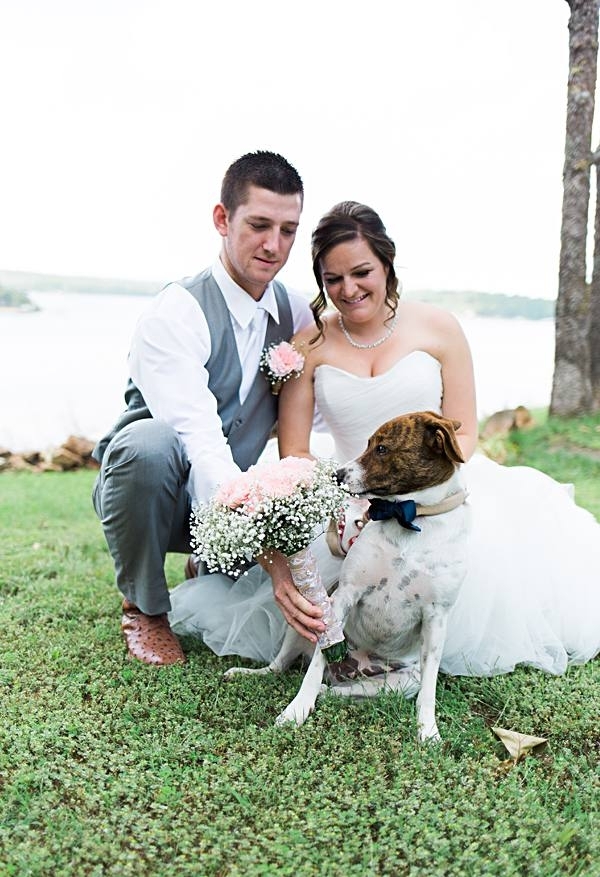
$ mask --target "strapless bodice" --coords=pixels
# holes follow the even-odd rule
[[[427,352],[418,350],[408,354],[394,364],[387,372],[371,377],[362,377],[330,365],[320,365],[315,370],[314,383],[317,406],[335,442],[334,459],[343,464],[357,456],[365,449],[365,437],[369,436],[382,424],[393,417],[414,411],[429,410],[441,412],[443,386],[440,362]]]

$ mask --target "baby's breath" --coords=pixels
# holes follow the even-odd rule
[[[284,496],[280,490],[273,490],[271,495],[265,495],[266,473],[272,483],[277,480],[278,471],[288,474],[292,457],[277,462],[254,467],[239,478],[245,489],[239,492],[237,484],[232,482],[218,493],[233,495],[244,495],[244,501],[233,507],[217,497],[193,511],[191,525],[192,547],[211,571],[222,571],[230,575],[238,575],[246,565],[267,549],[275,549],[288,556],[309,545],[317,529],[331,518],[341,519],[343,507],[348,495],[347,487],[337,483],[335,475],[336,465],[333,461],[320,460],[311,464],[310,477],[306,477],[306,461],[301,461],[305,467],[305,472]]]

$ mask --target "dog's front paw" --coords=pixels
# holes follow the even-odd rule
[[[300,700],[296,698],[283,710],[277,718],[275,723],[278,727],[287,724],[294,724],[297,726],[301,726],[313,711],[315,706],[315,702]]]
[[[419,726],[418,733],[418,742],[422,744],[437,744],[443,742],[436,724],[432,726],[426,727],[422,725]]]
[[[289,724],[294,724],[299,727],[304,723],[312,711],[312,708],[306,711],[302,710],[291,710],[287,707],[276,719],[275,724],[280,727]]]

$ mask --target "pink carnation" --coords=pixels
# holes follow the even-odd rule
[[[284,341],[269,350],[267,357],[268,365],[273,374],[277,377],[282,378],[294,372],[298,373],[302,371],[305,361],[304,356],[297,351],[292,344]]]
[[[260,474],[260,488],[265,496],[272,498],[284,498],[293,494],[298,486],[311,486],[315,461],[304,458],[288,457],[279,461],[278,465],[266,464]]]
[[[315,461],[306,458],[288,457],[273,463],[265,463],[252,466],[245,472],[240,474],[237,478],[223,485],[217,492],[215,497],[216,501],[234,509],[242,507],[245,513],[253,514],[260,510],[267,500],[291,496],[300,487],[309,487],[312,483]]]
[[[221,486],[216,493],[215,498],[216,501],[234,509],[246,504],[249,500],[252,492],[253,484],[249,472],[245,472],[235,479]]]

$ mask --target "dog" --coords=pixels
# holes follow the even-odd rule
[[[491,415],[486,421],[481,432],[480,438],[487,439],[497,436],[506,437],[509,433],[517,430],[528,429],[534,425],[534,420],[529,410],[524,405],[520,405],[513,409],[506,409],[498,411]]]
[[[435,711],[437,678],[445,640],[447,621],[466,572],[469,511],[460,466],[464,459],[455,434],[461,423],[428,411],[403,415],[383,424],[370,438],[366,449],[358,458],[337,471],[337,477],[351,492],[372,499],[367,520],[343,561],[337,588],[331,599],[335,619],[343,624],[345,639],[360,652],[351,651],[347,658],[328,667],[336,683],[329,688],[335,695],[369,697],[383,690],[401,691],[407,698],[417,694],[416,709],[419,742],[440,740]],[[324,690],[323,679],[327,664],[323,650],[317,646],[297,695],[277,718],[277,724],[292,722],[300,726],[315,708],[316,698]],[[268,667],[258,669],[232,668],[225,674],[283,672],[310,644],[289,626],[278,654]],[[377,677],[370,663],[383,661],[386,672]],[[360,674],[360,656],[367,654],[367,668]]]

